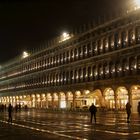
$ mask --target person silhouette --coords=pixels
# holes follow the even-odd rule
[[[126,107],[127,119],[127,123],[131,122],[130,121],[131,110],[131,106],[129,102],[127,102]]]
[[[92,123],[93,115],[94,117],[94,121],[96,124],[96,114],[97,110],[96,106],[92,103],[92,104],[89,109],[89,110],[91,114],[90,122]]]
[[[8,109],[8,115],[9,119],[8,117],[8,122],[11,122],[12,124],[12,112],[13,108],[11,104],[9,104]]]

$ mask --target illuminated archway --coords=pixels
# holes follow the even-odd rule
[[[118,109],[122,110],[125,109],[125,106],[128,101],[128,96],[129,98],[128,93],[128,92],[126,88],[124,87],[118,87],[116,91],[117,99],[117,103],[116,104]]]
[[[41,94],[41,108],[46,108],[46,95],[45,94]]]
[[[60,106],[59,104],[60,108],[66,108],[66,98],[65,94],[66,93],[60,92]]]
[[[73,108],[73,93],[72,92],[68,92],[66,93],[67,99],[67,108]]]
[[[35,94],[32,94],[31,97],[31,107],[34,108],[36,107],[36,101]]]
[[[58,108],[59,107],[58,98],[58,93],[53,93],[53,108]]]
[[[114,109],[115,107],[115,97],[114,90],[111,88],[106,88],[104,91],[105,105],[106,107],[110,109]]]
[[[41,108],[41,98],[40,94],[37,94],[36,97],[36,106],[37,108]]]
[[[51,93],[48,93],[47,95],[48,107],[48,108],[52,108],[52,97]]]
[[[29,95],[23,95],[22,99],[21,103],[22,102],[24,108],[26,106],[30,108],[32,104],[31,101],[31,96]]]
[[[87,106],[89,106],[93,103],[98,107],[99,107],[103,106],[103,102],[101,101],[103,101],[103,97],[101,91],[102,90],[97,89],[97,90],[90,92],[86,95],[85,96],[87,99]]]
[[[75,94],[75,106],[76,108],[80,108],[82,106],[82,102],[80,101],[82,101],[81,96],[81,91],[76,91]]]
[[[133,85],[131,88],[132,102],[132,110],[135,114],[137,111],[138,102],[140,102],[140,85]]]

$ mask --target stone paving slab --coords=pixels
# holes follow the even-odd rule
[[[31,131],[31,130],[18,127],[16,127],[10,124],[2,123],[1,121],[0,126],[0,140],[57,140],[55,139],[63,140],[63,139],[58,137],[58,136],[48,134],[44,134],[36,131]]]

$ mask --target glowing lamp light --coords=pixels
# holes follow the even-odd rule
[[[25,58],[29,56],[29,52],[28,54],[26,51],[24,51],[22,57]]]
[[[69,33],[65,32],[63,32],[60,38],[59,42],[62,42],[67,40],[71,38],[71,35]]]
[[[68,33],[64,32],[63,35],[64,38],[68,37],[70,35]]]

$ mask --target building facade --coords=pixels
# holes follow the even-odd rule
[[[3,65],[0,70],[0,103],[8,105],[10,103],[14,106],[17,104],[26,105],[31,108],[50,108],[57,109],[64,108],[68,109],[85,108],[89,106],[93,103],[97,106],[102,108],[122,110],[125,109],[125,104],[129,101],[132,105],[133,112],[137,112],[137,105],[140,100],[140,11],[138,10],[121,17],[110,21],[96,27],[92,27],[84,30],[84,32],[72,34],[64,34],[53,42],[49,43],[46,48],[31,54],[28,57],[14,60]]]

